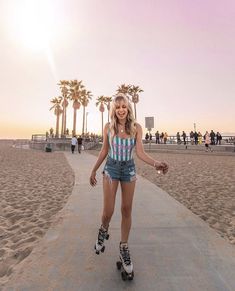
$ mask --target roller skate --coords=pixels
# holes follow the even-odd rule
[[[124,281],[129,280],[133,280],[134,277],[133,264],[131,261],[130,257],[130,253],[128,248],[128,244],[126,243],[121,243],[120,241],[120,260],[116,262],[117,269],[122,271],[121,272],[122,280]]]
[[[98,254],[99,255],[101,251],[103,253],[105,249],[104,241],[105,239],[108,240],[109,238],[108,229],[105,229],[101,224],[101,228],[100,226],[98,233],[98,237],[95,244],[94,248],[96,252],[96,254]]]

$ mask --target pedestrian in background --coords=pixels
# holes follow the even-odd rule
[[[77,139],[76,136],[73,136],[71,140],[71,151],[73,155],[74,153],[74,151],[77,143]]]
[[[184,145],[186,145],[186,134],[183,130],[182,134]]]
[[[167,132],[165,132],[163,137],[164,143],[165,145],[167,142],[168,136]]]
[[[78,136],[77,140],[78,148],[78,153],[81,154],[81,151],[83,143],[83,138],[80,136],[82,135]]]
[[[156,142],[156,144],[160,144],[160,135],[158,130],[155,134]]]
[[[205,143],[206,151],[207,153],[209,149],[211,152],[213,151],[211,147],[210,146],[211,142],[211,138],[209,133],[207,132],[209,131],[206,131],[205,136]]]

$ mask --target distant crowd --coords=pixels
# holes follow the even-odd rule
[[[204,135],[199,131],[192,131],[187,135],[184,130],[182,133],[178,132],[177,132],[175,136],[169,136],[167,132],[162,132],[156,131],[154,135],[154,139],[156,144],[166,144],[173,141],[175,143],[179,144],[183,144],[185,145],[189,143],[192,145],[196,145],[204,143],[209,140],[209,144],[212,145],[221,145],[222,140],[223,138],[220,132],[214,132],[214,130],[211,130],[209,134],[208,130]],[[90,132],[82,134],[81,136],[84,142],[97,142],[102,141],[102,136],[94,133],[88,133]],[[151,133],[147,132],[145,135],[145,143],[154,142],[153,140],[153,136]],[[46,131],[46,139],[51,138],[55,138],[56,136],[54,132],[52,127],[47,133]],[[226,142],[233,143],[235,142],[235,137],[231,137],[228,139],[226,139]],[[67,128],[65,138],[73,138],[70,134],[68,129]]]
[[[82,137],[83,141],[87,142],[96,141],[96,142],[100,140],[101,138],[101,136],[94,133],[92,133],[88,132],[77,136],[76,134],[76,138],[78,138],[78,136]],[[46,131],[46,140],[48,140],[48,138],[57,138],[57,137],[54,133],[53,127],[52,129],[51,127],[49,131],[50,132]],[[75,135],[71,135],[68,128],[67,130],[66,128],[66,134],[62,137],[64,138],[71,138]],[[63,136],[59,136],[61,137]]]
[[[211,132],[206,131],[206,132],[203,136],[200,131],[191,131],[187,137],[187,135],[184,130],[180,135],[180,132],[177,132],[176,136],[176,140],[177,144],[181,144],[182,143],[186,145],[189,142],[193,145],[203,144],[202,143],[209,139],[209,143],[212,145],[221,145],[222,137],[221,133],[219,132],[215,133],[212,129]],[[155,136],[155,143],[158,144],[166,144],[169,138],[169,135],[165,132],[159,133],[159,131],[156,131]],[[153,138],[152,134],[147,132],[145,136],[145,141],[146,143],[151,142]]]

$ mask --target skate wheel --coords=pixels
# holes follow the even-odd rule
[[[122,280],[125,281],[126,281],[127,277],[126,273],[127,272],[123,271],[121,273]]]
[[[99,251],[96,249],[96,245],[94,245],[94,249],[95,249],[97,255],[99,255]]]
[[[132,273],[128,274],[128,280],[133,280],[134,276],[134,272],[132,270]]]
[[[123,264],[119,261],[117,261],[116,264],[118,270],[120,270],[122,265]]]
[[[102,254],[104,252],[105,248],[105,246],[103,246],[101,250]]]
[[[109,238],[109,234],[106,235],[106,240],[110,239]]]

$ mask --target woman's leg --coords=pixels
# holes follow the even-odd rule
[[[129,233],[131,228],[132,216],[132,205],[135,187],[136,181],[132,181],[134,182],[121,182],[122,199],[121,206],[122,221],[121,222],[121,242],[126,242],[128,241]]]
[[[103,205],[102,224],[100,228],[99,227],[98,236],[95,245],[96,254],[98,254],[101,252],[99,251],[104,252],[105,248],[104,243],[109,237],[108,231],[109,223],[112,217],[114,209],[116,193],[118,185],[118,181],[112,181],[109,176],[105,175],[104,174],[103,181]]]
[[[102,224],[105,229],[108,229],[108,227],[114,211],[116,194],[118,186],[118,182],[120,181],[114,180],[111,181],[109,177],[105,176],[103,178],[103,209],[102,220]]]

